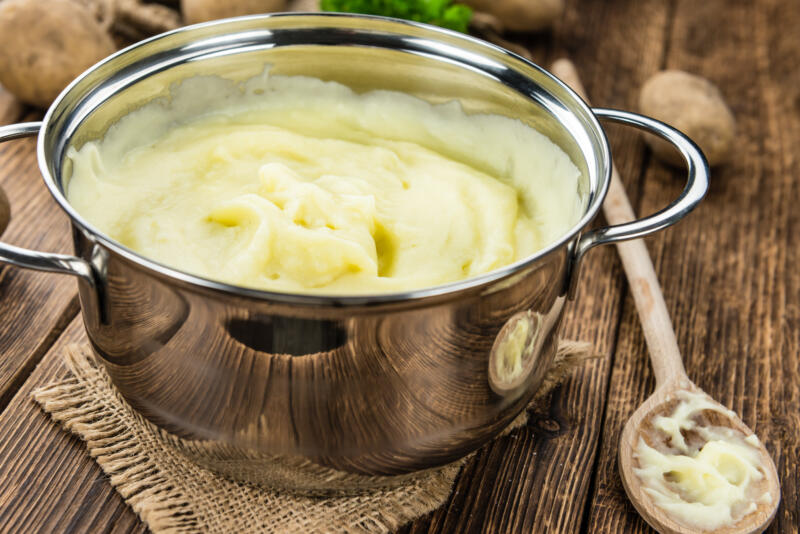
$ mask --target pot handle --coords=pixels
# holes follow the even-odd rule
[[[19,267],[36,270],[77,276],[87,282],[93,289],[97,288],[94,270],[88,261],[75,256],[34,251],[10,245],[0,242],[0,262]],[[0,127],[0,142],[35,135],[39,132],[42,125],[42,122],[27,122]]]
[[[573,266],[569,284],[569,296],[574,296],[580,266],[585,253],[596,246],[643,237],[652,234],[676,223],[696,207],[708,191],[709,183],[709,169],[707,161],[699,147],[688,137],[676,129],[658,120],[635,113],[625,111],[601,108],[592,108],[593,113],[599,118],[628,125],[656,135],[670,143],[681,153],[687,165],[687,183],[681,194],[665,208],[649,216],[629,222],[600,228],[589,231],[581,236],[575,246],[573,254]]]

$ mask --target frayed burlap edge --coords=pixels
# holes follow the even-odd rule
[[[147,421],[130,407],[113,386],[105,370],[97,365],[89,348],[73,345],[64,350],[63,358],[70,372],[68,376],[33,392],[33,397],[52,418],[85,442],[89,453],[108,476],[112,485],[154,533],[284,533],[288,532],[365,534],[392,532],[404,524],[439,507],[448,498],[458,472],[466,459],[403,479],[402,485],[372,489],[365,493],[316,497],[273,490],[235,482],[188,461],[182,450],[197,448],[197,444],[172,436]],[[561,340],[555,360],[534,401],[545,395],[575,367],[593,355],[590,344]],[[357,477],[361,475],[343,474],[311,464],[315,474],[328,470],[327,476]],[[507,433],[527,422],[527,414],[523,413],[508,426]]]

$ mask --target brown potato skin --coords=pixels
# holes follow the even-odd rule
[[[552,26],[563,13],[565,8],[564,0],[458,0],[476,10],[491,14],[501,22],[505,30],[514,32],[531,31],[538,31]]]
[[[8,200],[2,188],[0,188],[0,237],[2,235],[8,225],[10,218],[10,205]]]
[[[0,83],[20,100],[38,107],[47,107],[66,85],[90,66],[116,50],[111,38],[89,9],[75,0],[5,0],[0,3]]]
[[[181,10],[185,23],[191,24],[231,17],[253,14],[276,12],[286,10],[287,0],[181,0]]]
[[[733,150],[736,126],[734,117],[718,88],[705,78],[678,70],[666,70],[655,74],[645,82],[641,90],[639,100],[639,108],[642,113],[667,123],[689,136],[703,151],[710,165],[717,165],[729,160]],[[645,139],[660,160],[676,166],[685,166],[684,161],[676,150],[662,140],[647,135]]]

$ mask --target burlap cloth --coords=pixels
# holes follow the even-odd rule
[[[63,357],[70,372],[68,376],[33,392],[33,397],[52,418],[85,442],[89,453],[108,476],[112,485],[154,533],[301,533],[388,533],[443,504],[448,498],[457,475],[466,458],[437,469],[406,476],[401,483],[362,492],[314,497],[236,482],[191,462],[184,452],[190,449],[196,454],[197,445],[168,434],[141,417],[118,394],[102,366],[98,366],[89,348],[75,345],[64,350]],[[543,397],[575,367],[592,356],[590,344],[561,340],[554,363],[533,402]],[[295,465],[299,476],[360,476],[340,473],[313,465]],[[527,413],[523,413],[507,428],[506,433],[526,423]],[[286,465],[275,465],[276,469],[286,470]]]

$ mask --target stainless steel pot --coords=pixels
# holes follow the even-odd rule
[[[500,432],[527,405],[552,361],[562,311],[586,251],[597,245],[645,236],[677,222],[698,204],[708,188],[708,169],[702,153],[688,138],[663,123],[629,112],[589,108],[570,89],[542,69],[506,51],[470,37],[419,24],[362,16],[277,14],[226,20],[184,28],[134,45],[97,64],[72,83],[54,102],[42,122],[0,127],[0,141],[38,134],[38,162],[47,188],[72,221],[75,256],[51,254],[0,244],[0,261],[21,267],[77,276],[83,316],[89,339],[122,395],[149,420],[182,437],[219,445],[220,466],[238,464],[236,475],[258,480],[258,463],[247,461],[262,454],[304,459],[335,470],[368,475],[396,475],[443,464],[468,454]],[[570,156],[582,174],[579,193],[587,199],[584,217],[556,243],[520,262],[477,277],[417,291],[369,296],[324,296],[274,293],[236,287],[187,274],[144,258],[101,233],[72,208],[64,194],[71,170],[64,157],[67,149],[101,137],[120,116],[168,93],[170,84],[190,76],[215,75],[238,79],[260,72],[265,63],[280,74],[303,74],[344,83],[359,91],[380,88],[401,90],[435,102],[458,99],[469,113],[486,112],[512,116],[544,132]],[[675,145],[688,163],[688,181],[680,197],[659,213],[626,224],[585,231],[600,207],[609,184],[611,160],[607,141],[597,117],[653,132]],[[503,341],[520,320],[528,325],[523,346]]]

